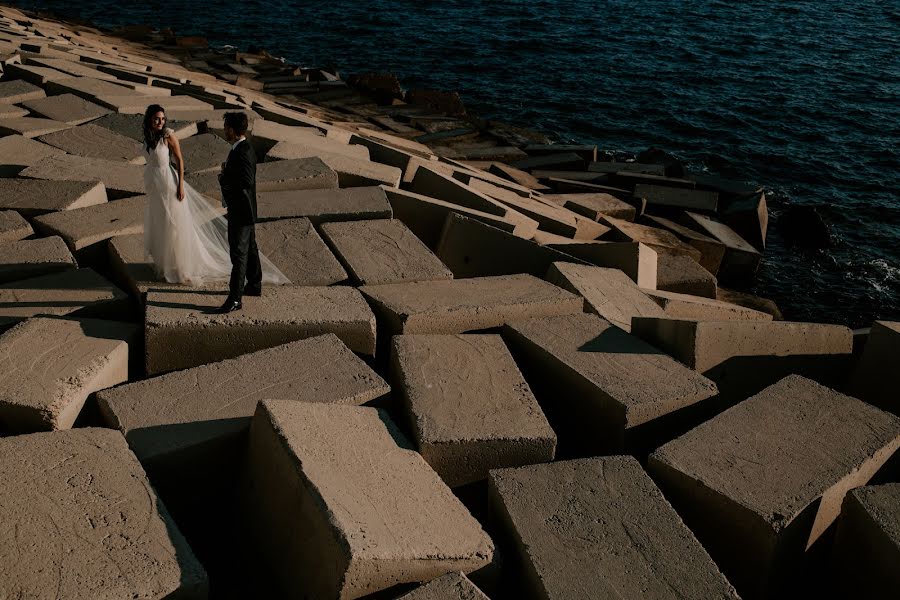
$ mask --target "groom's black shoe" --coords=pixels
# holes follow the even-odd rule
[[[258,297],[262,296],[262,292],[261,287],[252,287],[248,285],[244,288],[243,295],[248,296]]]
[[[222,306],[217,309],[210,311],[210,314],[225,314],[242,309],[242,304],[240,300],[227,299]]]

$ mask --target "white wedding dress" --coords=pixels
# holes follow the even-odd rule
[[[180,202],[177,197],[177,174],[170,162],[170,152],[165,139],[161,139],[154,149],[145,150],[146,166],[144,172],[144,181],[147,197],[144,227],[145,253],[148,261],[152,261],[156,274],[167,282],[200,285],[213,282],[228,282],[232,270],[227,233],[227,221],[211,203],[185,182],[184,186],[185,198]],[[281,285],[290,283],[287,277],[260,253],[264,283]]]

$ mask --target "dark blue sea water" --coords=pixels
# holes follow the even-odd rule
[[[595,142],[603,149],[635,152],[657,145],[686,161],[691,168],[764,185],[769,192],[771,217],[769,245],[757,282],[749,289],[777,301],[787,318],[866,326],[875,318],[900,319],[900,4],[896,0],[816,1],[750,0],[745,2],[518,0],[499,2],[381,0],[313,2],[251,0],[242,2],[169,0],[124,4],[114,0],[17,2],[23,8],[41,8],[108,27],[138,22],[173,28],[177,33],[206,35],[213,44],[258,45],[303,66],[337,66],[343,75],[373,70],[396,72],[404,86],[458,90],[472,113],[543,131],[559,141]],[[791,205],[816,206],[834,232],[834,247],[821,252],[791,246],[780,218]]]

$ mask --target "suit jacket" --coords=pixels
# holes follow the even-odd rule
[[[227,207],[228,220],[230,224],[243,225],[249,225],[255,223],[257,215],[256,186],[256,154],[248,140],[244,140],[233,149],[230,153],[221,174],[220,183],[223,199]]]

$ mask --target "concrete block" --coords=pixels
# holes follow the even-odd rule
[[[131,196],[144,193],[143,167],[128,163],[63,154],[48,157],[23,170],[20,175],[28,178],[59,181],[101,181],[106,186],[107,194],[111,199]]]
[[[686,294],[715,299],[717,292],[717,278],[701,266],[697,261],[690,257],[680,255],[660,254],[657,263],[657,283],[656,288],[660,290]]]
[[[633,316],[664,317],[662,309],[650,298],[621,270],[568,263],[554,263],[547,272],[546,281],[584,297],[584,312],[590,312],[598,315],[627,332],[631,332],[631,320]]]
[[[644,293],[661,307],[665,317],[676,319],[685,319],[701,321],[716,321],[735,320],[758,321],[773,321],[771,314],[722,301],[685,294],[656,290],[644,290]],[[655,316],[653,315],[640,315],[644,316]]]
[[[220,466],[230,470],[236,467],[224,458],[234,456],[248,429],[258,401],[268,398],[305,402],[359,405],[386,395],[391,390],[386,382],[353,353],[333,334],[326,334],[163,375],[102,391],[97,397],[103,417],[109,426],[120,430],[143,465],[153,474],[161,470],[191,471],[202,463],[211,469]]]
[[[645,219],[654,226],[663,228],[675,234],[680,240],[700,251],[700,257],[697,262],[705,269],[715,276],[718,272],[725,253],[725,245],[713,238],[702,234],[668,219],[649,215],[645,215]]]
[[[332,189],[338,188],[338,179],[336,173],[317,157],[279,161],[258,164],[257,171],[257,192],[289,190]]]
[[[768,598],[801,573],[804,555],[833,523],[839,513],[846,491],[865,484],[900,446],[900,418],[795,375],[786,378],[660,448],[650,456],[648,469],[663,491],[744,598]]]
[[[606,237],[612,241],[644,243],[661,255],[686,256],[698,261],[701,256],[700,252],[694,248],[680,241],[675,235],[668,231],[618,219],[603,215],[600,222],[611,227],[613,231]]]
[[[594,220],[598,220],[603,216],[608,216],[627,221],[634,221],[636,214],[636,209],[629,204],[608,193],[571,193],[567,194],[543,194],[541,198],[547,201],[561,203],[566,209]]]
[[[13,242],[22,240],[34,234],[34,232],[30,223],[23,218],[19,213],[13,210],[2,210],[0,213],[0,243]]]
[[[692,180],[685,178],[665,177],[665,176],[635,172],[630,172],[626,170],[620,170],[610,174],[608,178],[611,185],[624,188],[633,189],[638,185],[643,184],[664,186],[673,188],[690,189],[696,189],[696,183]]]
[[[0,537],[0,555],[16,558],[0,561],[0,596],[14,598],[69,598],[74,600],[104,598],[207,598],[208,591],[207,576],[119,432],[105,429],[89,428],[19,436],[0,439],[0,479],[17,492],[0,495],[0,518],[9,534]]]
[[[91,269],[76,269],[28,279],[0,284],[0,330],[6,329],[24,319],[38,315],[71,315],[81,317],[115,318],[120,315],[127,304],[127,295]]]
[[[326,333],[334,333],[355,352],[373,355],[375,348],[375,318],[362,296],[354,288],[281,286],[263,288],[263,297],[244,297],[242,310],[224,315],[206,314],[209,310],[218,307],[223,300],[221,296],[195,292],[148,291],[146,303],[145,332],[147,374],[156,374],[230,358],[246,353]]]
[[[260,252],[275,264],[288,278],[294,286],[320,286],[341,283],[348,279],[348,274],[316,231],[308,219],[302,218],[265,222],[256,224],[256,238]]]
[[[367,148],[372,161],[398,168],[406,175],[411,166],[415,167],[424,162],[436,162],[429,159],[431,152],[422,152],[403,149],[373,138],[368,135],[352,135],[349,141],[349,145],[360,145]]]
[[[253,146],[260,161],[265,157],[272,148],[280,142],[300,143],[309,142],[324,138],[322,132],[312,127],[302,127],[285,125],[261,119],[254,119],[251,128],[248,139]]]
[[[344,144],[321,136],[302,143],[290,142],[280,142],[270,149],[265,157],[267,161],[318,157],[337,173],[339,186],[343,188],[382,185],[399,186],[402,175],[401,169],[369,160],[369,151],[365,146]]]
[[[334,140],[312,134],[303,136],[296,141],[282,141],[273,146],[266,154],[266,160],[286,160],[319,156],[323,154],[339,154],[349,158],[367,161],[371,158],[367,146],[346,144]]]
[[[486,479],[489,469],[518,466],[552,461],[555,453],[556,436],[499,335],[399,335],[392,339],[391,368],[393,386],[401,396],[418,451],[449,486],[454,487]]]
[[[69,93],[93,102],[99,96],[127,96],[148,98],[148,94],[143,94],[134,89],[110,81],[89,77],[70,76],[65,78],[46,82],[46,88],[48,95],[58,95]],[[170,91],[162,88],[149,88],[155,96],[170,96]]]
[[[34,218],[35,227],[44,234],[58,235],[64,239],[72,251],[82,261],[96,260],[98,255],[106,255],[104,242],[109,238],[143,232],[146,196],[137,196],[130,198],[113,201],[77,209],[49,213]]]
[[[146,163],[142,146],[130,138],[115,133],[106,128],[88,123],[39,137],[39,141],[61,149],[73,155],[113,161],[125,162],[138,165]]]
[[[719,212],[720,217],[724,223],[728,224],[735,232],[759,250],[765,250],[768,222],[768,216],[766,196],[764,191],[760,189],[734,196],[723,202]]]
[[[387,415],[373,408],[337,406],[267,400],[260,403],[251,427],[248,457],[249,470],[248,516],[254,522],[255,551],[272,566],[279,598],[304,594],[317,598],[355,598],[407,582],[427,581],[450,572],[476,570],[491,562],[494,545],[475,520],[418,454],[410,449]]]
[[[0,82],[0,104],[18,104],[29,100],[33,100],[46,97],[46,95],[43,89],[26,81],[18,79],[14,79],[8,81]]]
[[[452,177],[466,184],[470,184],[474,179],[484,183],[489,183],[494,189],[499,188],[507,192],[511,192],[523,198],[531,198],[534,191],[529,186],[524,186],[494,174],[482,169],[470,166],[471,163],[460,162],[452,159],[442,158],[441,161],[450,165],[454,168]]]
[[[771,314],[774,320],[783,320],[782,314],[774,301],[743,292],[727,289],[720,286],[717,291],[717,300],[742,306]]]
[[[105,186],[100,181],[88,182],[69,182],[6,178],[0,178],[0,210],[14,210],[25,216],[32,217],[52,212],[82,208],[107,202]]]
[[[508,322],[534,317],[580,313],[584,304],[581,298],[535,277],[523,274],[508,276],[365,286],[359,289],[373,304],[381,324],[392,334],[415,333],[452,334],[498,327]]]
[[[116,133],[130,138],[140,143],[143,142],[142,122],[144,114],[128,114],[112,113],[92,121],[93,125],[104,127]],[[186,120],[176,120],[173,115],[173,111],[167,111],[167,126],[175,132],[175,136],[181,141],[198,134],[198,126],[196,121]]]
[[[213,134],[206,133],[190,137],[180,142],[180,146],[185,163],[185,171],[192,173],[213,170],[218,173],[230,153],[231,145],[221,138]]]
[[[540,183],[538,179],[526,171],[521,170],[506,164],[499,162],[492,162],[488,170],[490,173],[513,182],[519,185],[535,190],[541,190],[546,189],[544,185]]]
[[[489,600],[487,596],[463,574],[458,572],[452,572],[437,578],[409,593],[398,598],[398,600]]]
[[[33,138],[68,128],[72,125],[50,119],[39,118],[35,117],[19,117],[17,118],[8,118],[0,119],[0,135],[6,136],[15,135],[20,135],[27,138]]]
[[[258,221],[265,221],[288,218],[306,218],[315,224],[326,222],[392,218],[392,211],[384,189],[373,186],[344,189],[318,189],[263,192],[258,194],[257,199]]]
[[[92,121],[98,118],[111,113],[110,110],[71,94],[62,94],[62,95],[30,100],[21,104],[38,116],[73,125],[78,125]]]
[[[584,145],[566,144],[529,144],[524,148],[525,152],[531,156],[537,156],[550,155],[562,153],[573,153],[577,154],[587,163],[593,162],[597,160],[597,146],[588,144]]]
[[[727,278],[737,278],[749,276],[756,272],[761,258],[760,253],[752,246],[726,225],[703,215],[687,212],[683,215],[685,224],[720,241],[725,247],[725,252],[720,269],[720,276]]]
[[[616,453],[642,445],[648,436],[654,444],[673,435],[668,423],[679,420],[677,412],[717,396],[716,384],[682,365],[640,339],[625,332],[597,316],[583,313],[508,322],[504,329],[504,337],[536,394],[560,441],[578,452]],[[552,389],[552,403],[543,391]]]
[[[0,104],[0,119],[19,118],[28,116],[30,113],[28,110],[17,105]]]
[[[592,265],[620,270],[630,277],[641,289],[657,289],[658,254],[648,246],[638,242],[602,243],[587,243],[568,243],[564,245],[551,244],[551,247]]]
[[[89,394],[128,381],[129,344],[137,340],[138,328],[131,324],[94,319],[39,318],[23,321],[0,336],[0,425],[5,431],[18,434],[72,428]]]
[[[454,274],[400,221],[392,219],[380,219],[321,224],[322,234],[356,283],[366,285],[390,283],[452,279]]]
[[[635,458],[626,455],[575,460],[493,471],[489,480],[489,500],[493,516],[504,537],[508,540],[524,576],[520,597],[549,599],[594,598],[644,599],[648,598],[737,599],[738,595],[697,540]]]
[[[900,415],[900,397],[897,392],[900,381],[900,371],[897,367],[900,354],[900,322],[874,321],[861,359],[854,372],[848,388],[848,393],[891,412]]]
[[[49,81],[68,79],[70,75],[50,68],[18,64],[11,64],[7,63],[4,67],[4,74],[16,80],[21,80],[36,85],[46,85]]]
[[[596,160],[588,164],[588,170],[597,173],[613,174],[622,172],[627,173],[634,173],[665,176],[665,166],[658,164],[635,163],[629,162],[597,161]]]
[[[512,163],[512,166],[518,169],[531,172],[536,176],[535,171],[543,170],[577,171],[585,168],[586,162],[582,157],[575,153],[571,152],[563,152],[529,157]]]
[[[410,191],[471,209],[508,218],[512,220],[517,212],[493,198],[447,175],[442,174],[431,168],[420,167],[416,170],[415,175],[409,187]]]
[[[199,111],[212,110],[214,105],[186,95],[153,97],[140,94],[131,94],[127,93],[122,95],[107,95],[87,96],[91,101],[99,105],[110,109],[118,113],[142,115],[149,103],[161,103],[167,111]],[[162,88],[152,88],[157,91]]]
[[[712,191],[678,188],[648,184],[636,184],[633,195],[646,199],[649,205],[653,205],[716,212],[718,204],[718,192]]]
[[[31,278],[67,270],[75,270],[78,265],[63,240],[56,236],[37,239],[0,243],[0,283]]]

